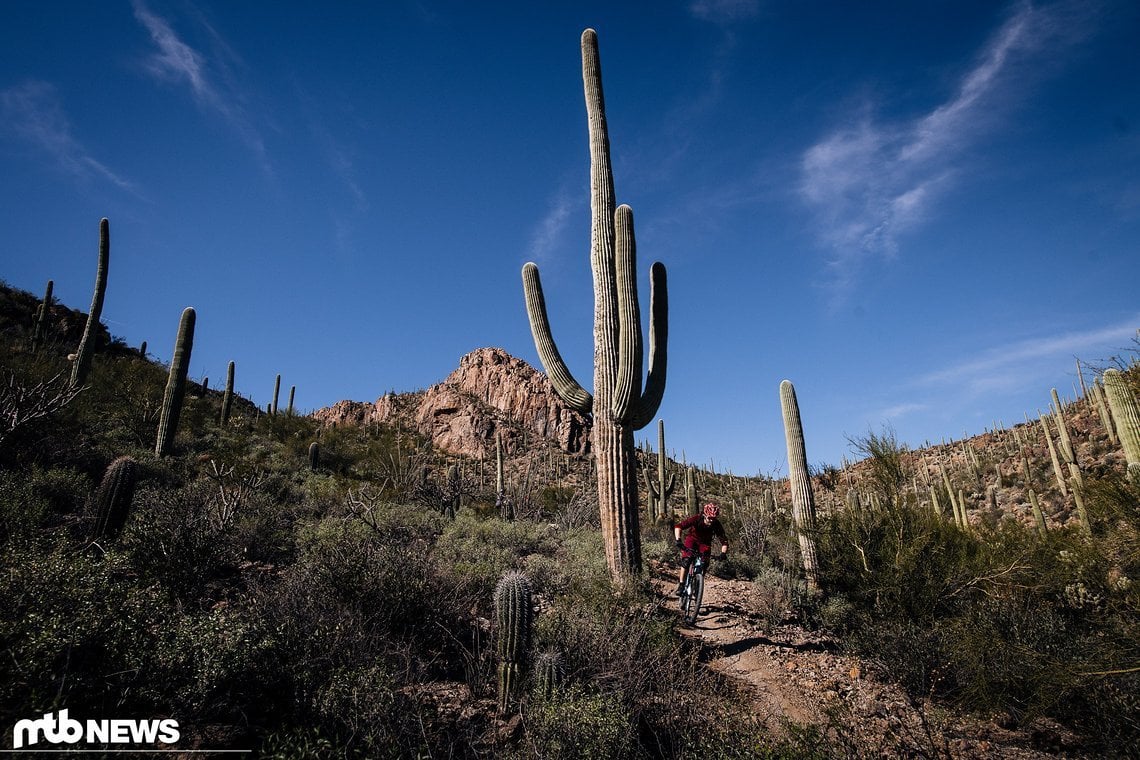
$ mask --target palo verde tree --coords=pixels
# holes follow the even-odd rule
[[[527,262],[522,272],[529,321],[539,357],[558,395],[573,409],[592,417],[592,438],[598,478],[599,507],[608,568],[617,582],[641,570],[636,456],[633,433],[653,420],[664,394],[666,371],[667,319],[666,273],[663,265],[655,262],[650,269],[650,313],[648,373],[643,386],[643,370],[641,319],[635,279],[636,261],[632,211],[626,204],[616,208],[596,32],[587,28],[580,38],[591,164],[591,261],[595,302],[594,325],[594,395],[590,394],[575,380],[562,359],[551,334],[537,266]]]

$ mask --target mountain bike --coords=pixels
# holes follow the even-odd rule
[[[689,567],[679,595],[679,601],[684,623],[688,625],[695,625],[701,606],[705,581],[706,559],[698,552]],[[709,561],[714,558],[710,554]]]

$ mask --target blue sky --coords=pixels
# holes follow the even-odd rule
[[[104,318],[112,332],[168,361],[182,308],[199,311],[191,374],[216,384],[234,359],[239,391],[265,404],[279,372],[303,409],[432,385],[474,347],[497,345],[538,366],[522,300],[520,268],[529,259],[540,265],[555,339],[574,374],[588,382],[592,357],[587,140],[578,37],[588,25],[599,34],[618,201],[634,207],[642,288],[654,259],[667,265],[670,287],[670,367],[664,404],[669,449],[737,473],[787,472],[777,386],[787,377],[797,386],[811,462],[836,462],[850,450],[846,438],[889,423],[908,444],[971,433],[1046,406],[1052,386],[1071,396],[1077,357],[1095,363],[1129,346],[1140,321],[1140,54],[1140,10],[1134,2],[984,2],[782,3],[736,0],[636,3],[292,2],[12,2],[0,27],[0,219],[5,233],[0,278],[37,294],[51,277],[58,299],[83,310],[90,301],[100,216],[111,219],[112,260]]]

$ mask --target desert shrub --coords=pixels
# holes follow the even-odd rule
[[[152,656],[156,634],[168,624],[170,603],[157,588],[136,583],[124,558],[109,555],[104,558],[79,550],[61,537],[52,543],[9,542],[1,551],[5,572],[0,574],[0,604],[6,612],[0,619],[0,638],[6,650],[0,666],[0,708],[8,715],[28,714],[30,705],[43,710],[66,707],[95,714],[119,713],[124,702],[136,704],[138,688],[152,670]]]
[[[136,491],[132,513],[118,542],[140,576],[160,584],[185,600],[209,604],[216,600],[218,583],[233,574],[242,557],[242,548],[233,532],[225,529],[216,502],[215,485],[199,478],[174,488],[165,488],[152,482],[143,485]]]
[[[553,557],[560,549],[559,535],[545,524],[527,521],[507,521],[496,518],[480,519],[465,509],[452,521],[447,524],[434,549],[435,559],[452,573],[472,585],[472,592],[479,596],[488,598],[496,582],[505,570],[521,565],[528,556],[537,554]]]
[[[635,729],[624,706],[614,696],[588,691],[579,685],[558,691],[546,698],[530,701],[524,714],[527,750],[524,757],[573,757],[588,760],[603,760],[631,757],[635,744]]]
[[[1135,497],[1125,482],[1100,483],[1088,478],[1090,512],[1095,516],[1092,541],[1077,528],[1053,530],[1044,536],[1011,520],[965,532],[925,508],[899,502],[879,509],[847,510],[820,521],[821,583],[838,602],[821,606],[821,618],[833,629],[847,634],[847,643],[915,696],[936,694],[970,710],[1003,712],[1019,722],[1046,715],[1073,725],[1095,725],[1108,750],[1138,735],[1123,685],[1134,673],[1140,649],[1135,643],[1140,630],[1137,600],[1128,573],[1133,571]]]

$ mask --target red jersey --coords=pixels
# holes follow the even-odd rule
[[[676,524],[675,527],[685,532],[682,539],[687,551],[705,554],[710,552],[713,537],[718,536],[723,544],[727,544],[726,535],[722,525],[717,518],[712,519],[711,524],[705,525],[702,514],[695,514]]]

